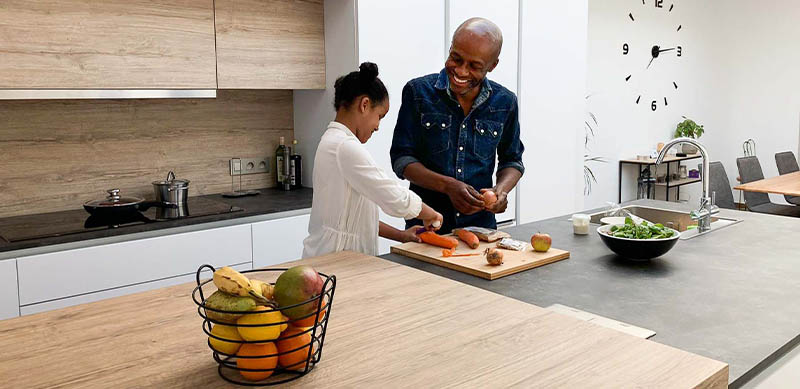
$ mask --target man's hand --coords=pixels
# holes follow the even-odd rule
[[[481,189],[480,193],[484,193],[490,190],[494,192],[497,197],[497,201],[489,207],[485,207],[486,210],[491,212],[497,214],[505,212],[508,204],[507,197],[507,192],[498,190],[496,187],[489,189]]]
[[[398,236],[398,241],[403,243],[410,242],[415,242],[420,243],[422,242],[416,232],[419,229],[424,227],[420,226],[414,226],[410,228],[400,232]]]
[[[445,187],[445,193],[447,194],[456,210],[465,215],[470,215],[482,210],[484,206],[483,197],[480,193],[471,186],[463,182],[454,179]]]

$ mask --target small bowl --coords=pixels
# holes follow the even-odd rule
[[[679,239],[681,234],[677,230],[671,229],[674,233],[673,237],[661,239],[635,239],[615,237],[607,234],[614,225],[605,225],[597,228],[597,232],[606,246],[621,257],[636,261],[646,261],[663,255],[673,248]]]
[[[600,219],[600,222],[605,225],[610,224],[624,224],[625,222],[625,217],[623,216],[608,216]]]

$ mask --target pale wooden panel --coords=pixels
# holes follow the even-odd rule
[[[217,43],[217,73],[220,88],[241,89],[325,89],[324,21],[322,0],[215,0],[215,16]]]
[[[0,8],[0,88],[144,88],[216,88],[213,12],[213,0],[2,0]]]
[[[84,202],[96,198],[102,198],[106,189],[118,186],[125,194],[153,198],[151,182],[165,178],[169,170],[174,170],[179,177],[191,180],[189,195],[196,195],[230,191],[229,159],[233,157],[273,156],[280,135],[292,140],[292,91],[228,91],[220,90],[217,99],[1,101],[0,103],[0,217],[80,208]],[[243,188],[255,188],[274,186],[274,161],[268,174],[243,175]]]
[[[345,252],[301,261],[329,274],[335,274],[338,280],[321,361],[311,373],[287,387],[413,387],[506,387],[511,386],[545,388],[726,388],[728,380],[727,364],[548,311],[530,304],[384,260],[355,253]],[[107,388],[111,382],[114,387],[202,388],[233,388],[219,377],[196,308],[189,296],[195,284],[191,283],[0,322],[0,373],[7,387],[54,387]]]
[[[571,252],[563,250],[552,248],[546,252],[534,252],[529,244],[524,251],[502,250],[504,258],[503,264],[496,266],[489,265],[482,253],[488,248],[496,247],[496,243],[481,242],[478,248],[472,249],[459,239],[459,245],[456,250],[456,254],[482,254],[474,256],[456,257],[442,257],[442,248],[427,244],[414,242],[409,242],[391,247],[391,252],[411,258],[430,263],[490,280],[497,279],[512,274],[569,258]]]

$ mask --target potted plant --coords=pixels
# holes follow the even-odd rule
[[[675,138],[684,137],[695,139],[699,138],[704,132],[703,125],[699,125],[694,121],[683,116],[682,116],[684,120],[677,125],[674,136]],[[684,143],[681,151],[686,154],[694,154],[698,152],[698,148],[693,145]]]

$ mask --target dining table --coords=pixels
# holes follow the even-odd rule
[[[734,189],[739,190],[752,192],[769,193],[786,195],[791,196],[800,196],[800,171],[791,173],[754,181],[736,186]]]

